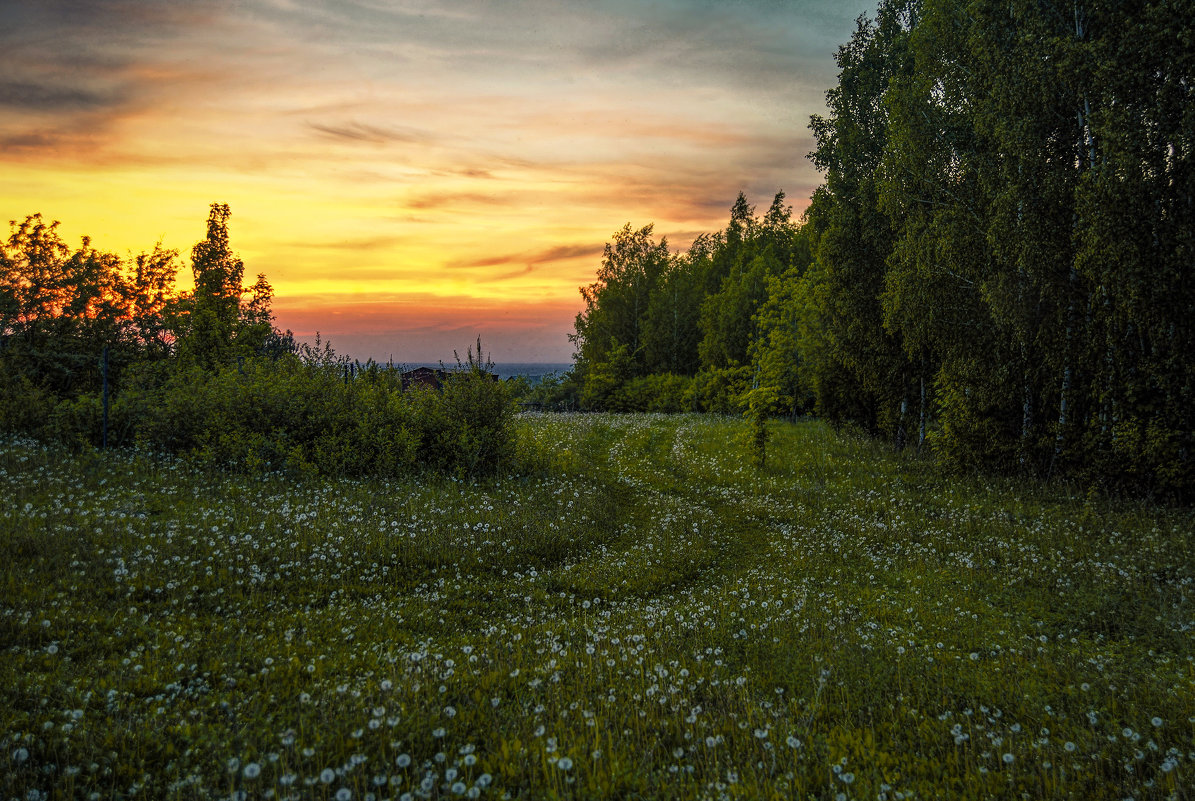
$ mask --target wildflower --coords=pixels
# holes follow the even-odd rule
[[[404,768],[410,765],[411,761],[411,757],[407,753],[402,753],[396,757],[395,761],[397,766],[401,768]]]
[[[467,787],[465,783],[461,781],[457,781],[451,785],[451,792],[455,795],[462,795],[466,792]]]
[[[27,749],[23,747],[20,747],[15,750],[12,755],[13,760],[18,763],[23,763],[28,759],[29,753]]]
[[[261,768],[259,764],[255,762],[251,762],[244,767],[243,774],[246,779],[254,779],[260,776]]]
[[[1064,745],[1064,749],[1068,752],[1073,752],[1076,750],[1076,746],[1072,741],[1067,741]]]
[[[1162,718],[1156,716],[1151,719],[1151,724],[1155,727],[1161,727],[1163,723]]]
[[[335,778],[335,772],[330,768],[325,768],[320,775],[320,781],[325,784],[330,784]]]
[[[1005,764],[1012,764],[1015,759],[1014,755],[1010,753],[1005,753],[1002,758]]]
[[[566,757],[561,757],[557,762],[557,767],[562,770],[566,771],[570,770],[573,766],[573,762],[570,758]]]
[[[787,737],[786,742],[789,747],[795,749],[801,747],[801,741],[794,736],[791,735]]]
[[[335,796],[336,801],[350,801],[352,794],[350,790],[346,787],[341,787],[337,792]]]

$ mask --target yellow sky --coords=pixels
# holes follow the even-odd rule
[[[230,204],[232,242],[250,274],[265,273],[275,289],[278,324],[306,337],[318,330],[348,355],[414,362],[447,359],[480,336],[496,361],[568,361],[571,321],[582,305],[577,287],[592,280],[605,241],[626,222],[654,225],[675,246],[685,246],[696,233],[723,228],[737,191],[765,206],[781,187],[800,212],[818,178],[803,156],[812,148],[806,125],[834,81],[833,52],[868,5],[831,2],[551,2],[544,0],[425,2],[262,0],[128,0],[80,4],[62,0],[30,0],[0,6],[0,49],[7,53],[0,83],[0,212],[7,221],[36,212],[61,221],[64,237],[90,235],[98,248],[119,252],[148,250],[159,239],[185,256],[203,233],[209,203]]]

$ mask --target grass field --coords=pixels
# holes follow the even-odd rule
[[[529,416],[518,421],[524,447],[547,455],[538,473],[475,485],[430,476],[390,484],[197,473],[182,462],[131,454],[73,455],[16,439],[0,442],[0,798],[777,798],[1195,798],[1195,514],[1010,482],[943,476],[924,463],[810,423],[775,424],[767,468],[750,466],[745,423],[704,416]]]

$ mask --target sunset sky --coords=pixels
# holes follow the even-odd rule
[[[649,2],[585,0],[394,0],[6,0],[0,4],[0,219],[5,222],[37,212],[62,222],[61,233],[73,244],[86,233],[97,248],[122,253],[149,250],[158,239],[184,256],[179,287],[190,285],[189,249],[202,236],[210,202],[230,204],[232,245],[246,263],[247,281],[264,272],[274,288],[277,325],[309,338],[318,330],[341,354],[404,362],[449,360],[479,336],[496,362],[568,362],[573,318],[582,306],[578,286],[592,281],[604,243],[625,223],[654,225],[676,250],[701,232],[722,229],[739,190],[762,211],[781,188],[800,214],[819,178],[804,157],[812,145],[807,125],[837,77],[833,54],[875,0],[728,0]]]

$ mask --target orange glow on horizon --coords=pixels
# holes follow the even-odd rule
[[[804,159],[812,144],[805,126],[833,79],[832,52],[870,2],[814,2],[802,11],[770,5],[735,10],[604,9],[586,3],[529,3],[517,14],[467,0],[451,11],[417,0],[381,9],[258,0],[218,7],[133,2],[92,14],[56,15],[53,4],[20,6],[11,16],[10,73],[0,87],[0,212],[5,221],[40,212],[73,244],[87,234],[95,248],[124,255],[151,249],[157,240],[180,253],[179,289],[190,287],[189,250],[203,236],[209,203],[229,203],[231,244],[246,264],[246,283],[263,272],[274,288],[277,325],[304,335],[318,330],[350,357],[384,359],[407,342],[409,361],[436,361],[479,335],[506,361],[569,361],[572,320],[583,305],[577,288],[592,281],[605,243],[625,223],[654,226],[677,250],[699,233],[722,228],[738,191],[764,207],[781,187],[799,214],[819,178]],[[534,39],[527,35],[526,12],[538,21]],[[86,74],[64,52],[88,59]]]

